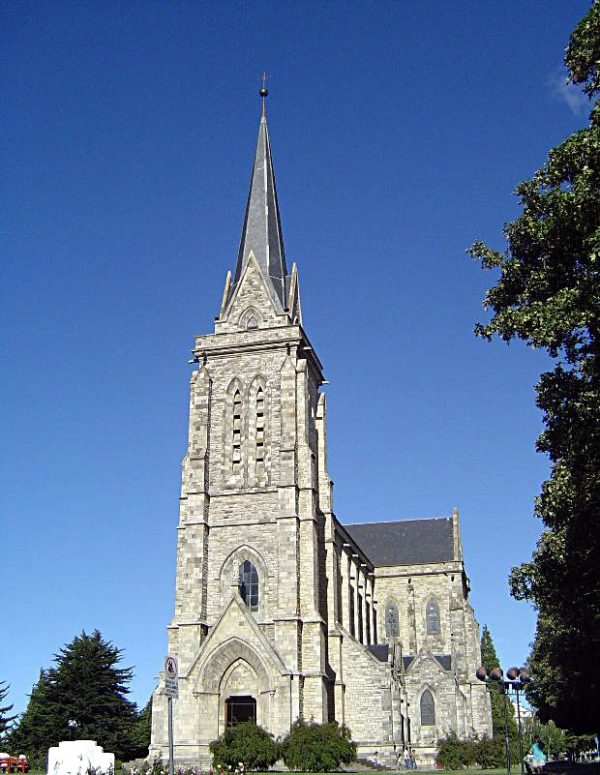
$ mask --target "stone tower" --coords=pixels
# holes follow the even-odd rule
[[[169,653],[179,657],[180,693],[174,709],[175,755],[179,761],[197,761],[208,754],[208,743],[222,733],[226,724],[249,717],[276,734],[284,734],[300,715],[321,722],[329,719],[331,685],[328,676],[324,539],[324,514],[330,511],[330,482],[325,468],[324,397],[318,391],[324,379],[319,361],[303,329],[296,264],[288,274],[263,95],[263,108],[235,275],[228,273],[214,333],[196,338],[193,359],[199,364],[191,376],[188,447],[183,464],[178,540],[175,615],[168,628]],[[164,752],[166,741],[165,701],[159,689],[154,697],[152,753]]]
[[[486,688],[474,677],[480,658],[478,625],[471,607],[457,511],[448,517],[344,525],[334,516],[327,461],[322,367],[303,329],[296,265],[288,274],[262,89],[263,108],[235,275],[228,273],[214,333],[196,338],[190,392],[188,446],[183,465],[178,533],[175,614],[168,628],[168,650],[179,662],[179,697],[174,703],[174,754],[179,764],[205,764],[210,758],[208,745],[230,725],[253,720],[278,738],[298,719],[347,724],[361,756],[396,765],[398,752],[413,747],[420,766],[433,767],[438,740],[453,731],[460,737],[491,734],[491,708]],[[153,698],[151,757],[168,754],[166,706],[163,675]]]

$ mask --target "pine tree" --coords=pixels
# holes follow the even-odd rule
[[[127,697],[129,682],[132,676],[132,668],[118,668],[122,652],[101,636],[98,630],[89,635],[84,632],[55,654],[55,666],[41,671],[39,681],[34,685],[27,708],[11,737],[11,745],[36,760],[45,756],[49,747],[56,745],[62,740],[77,739],[93,739],[108,752],[112,752],[120,759],[126,759],[137,752],[135,740],[136,707]]]
[[[53,726],[45,702],[45,697],[49,687],[48,671],[40,670],[40,675],[37,682],[33,685],[26,710],[8,736],[8,746],[13,754],[26,754],[31,768],[38,769],[45,769],[44,763],[47,751],[50,746],[55,744],[52,731]],[[53,740],[49,745],[47,740]]]
[[[152,696],[137,716],[134,725],[133,738],[136,748],[133,758],[145,758],[148,754],[148,750],[151,738],[152,710]]]
[[[504,694],[503,686],[494,681],[490,680],[486,684],[491,695],[493,735],[505,735],[505,721],[508,716],[509,736],[511,740],[518,740],[518,730],[515,718],[515,712],[512,704]],[[481,638],[481,649],[482,665],[487,669],[488,673],[494,668],[501,667],[488,625],[484,625]]]
[[[16,717],[16,715],[8,715],[14,705],[1,705],[7,695],[9,686],[7,685],[5,681],[0,681],[0,742],[1,744],[4,740],[8,729],[11,723]]]

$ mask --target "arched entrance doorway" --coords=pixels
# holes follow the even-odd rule
[[[226,716],[225,720],[226,728],[232,727],[242,723],[256,723],[256,700],[251,695],[244,695],[240,696],[231,696],[227,698],[225,702]]]

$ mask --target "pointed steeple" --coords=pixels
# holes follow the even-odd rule
[[[286,283],[287,271],[284,247],[268,129],[266,118],[265,100],[268,92],[264,85],[260,92],[263,102],[263,108],[260,122],[255,156],[237,263],[232,290],[239,281],[250,254],[252,252],[265,278],[270,284],[283,309],[287,307],[287,292]]]

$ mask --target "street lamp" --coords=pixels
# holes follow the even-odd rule
[[[500,687],[504,697],[505,735],[506,760],[507,764],[507,775],[511,775],[511,763],[507,704],[509,691],[513,691],[516,697],[519,741],[521,775],[525,775],[524,764],[523,741],[519,694],[532,679],[529,671],[525,668],[512,667],[507,670],[506,676],[507,680],[504,680],[503,668],[497,667],[488,672],[487,668],[480,666],[476,672],[476,677],[482,681],[492,680]]]

